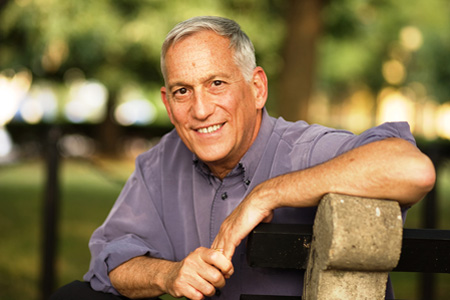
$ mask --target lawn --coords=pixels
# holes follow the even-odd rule
[[[0,299],[16,300],[23,299],[38,299],[39,278],[41,259],[42,217],[43,185],[45,178],[43,163],[38,160],[24,163],[2,166],[0,170],[0,201],[2,209],[0,211],[0,234],[5,242],[0,242]],[[87,162],[66,161],[61,166],[61,198],[58,259],[57,261],[58,285],[77,279],[81,279],[88,267],[90,255],[87,245],[88,240],[93,230],[101,224],[119,193],[126,177],[131,173],[133,165],[121,162],[122,169],[121,173],[113,172],[99,168]]]
[[[0,166],[0,235],[2,239],[0,247],[0,299],[5,300],[40,300],[39,293],[41,253],[43,184],[45,180],[44,167],[42,161],[29,161]],[[76,279],[81,279],[88,268],[90,257],[87,245],[91,232],[102,223],[121,189],[126,179],[133,170],[133,163],[129,161],[98,161],[94,164],[86,161],[65,160],[61,165],[61,202],[57,267],[58,286]],[[397,299],[418,299],[418,274],[396,273],[393,277]],[[440,299],[450,299],[450,274],[438,275],[437,291]],[[446,200],[440,203],[440,217],[439,228],[450,229],[450,200],[448,196]],[[445,199],[444,195],[450,195],[450,169],[448,165],[441,174],[439,190],[440,199]],[[409,212],[406,228],[420,227],[421,203]]]

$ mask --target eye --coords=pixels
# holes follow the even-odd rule
[[[213,86],[219,86],[223,84],[224,82],[220,80],[214,80],[212,83]]]
[[[181,88],[177,90],[173,93],[176,95],[176,94],[181,95],[185,95],[187,93],[187,89],[185,88]]]
[[[176,101],[183,101],[189,99],[190,95],[190,89],[186,87],[181,87],[177,89],[175,89],[172,93],[172,98]]]
[[[183,87],[182,87],[178,89],[177,89],[173,92],[173,96],[176,97],[184,97],[188,94],[189,90],[187,88]]]

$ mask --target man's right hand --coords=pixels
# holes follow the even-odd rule
[[[166,285],[166,289],[168,293],[175,297],[179,297],[184,296],[190,299],[202,299],[206,296],[212,296],[216,293],[216,288],[221,288],[225,286],[225,279],[230,277],[233,272],[233,267],[230,261],[223,255],[221,251],[200,247],[191,253],[183,260],[175,265],[172,269],[167,279]]]
[[[231,261],[224,256],[221,251],[200,247],[188,255],[186,258],[179,262],[175,262],[143,256],[134,258],[120,265],[109,273],[110,279],[114,287],[123,295],[129,298],[142,298],[159,296],[167,293],[175,297],[186,297],[193,300],[202,299],[206,296],[213,296],[217,288],[222,288],[225,284],[225,279],[230,277],[234,271]]]

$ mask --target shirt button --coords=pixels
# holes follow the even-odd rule
[[[221,199],[224,200],[226,200],[228,197],[227,193],[225,192],[221,195]]]
[[[250,185],[251,181],[247,179],[246,181],[245,179],[245,183],[247,186]]]

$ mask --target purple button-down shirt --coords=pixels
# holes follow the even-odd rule
[[[187,148],[174,130],[163,137],[159,144],[137,158],[135,170],[127,182],[103,225],[94,232],[89,244],[92,255],[90,269],[84,278],[96,290],[118,294],[108,278],[108,272],[133,257],[145,255],[179,262],[199,246],[210,247],[223,221],[256,185],[278,175],[315,166],[354,148],[375,141],[390,137],[399,137],[415,143],[407,123],[386,123],[358,135],[346,131],[327,128],[319,125],[309,125],[302,121],[294,123],[270,117],[264,109],[262,124],[256,140],[237,166],[221,181],[211,174],[206,165],[197,159]],[[295,270],[279,270],[248,267],[245,258],[245,240],[234,253],[233,262],[235,273],[213,299],[239,299],[239,294],[301,295],[302,290],[303,272]],[[274,213],[273,223],[292,223],[313,224],[316,208],[279,208]]]

